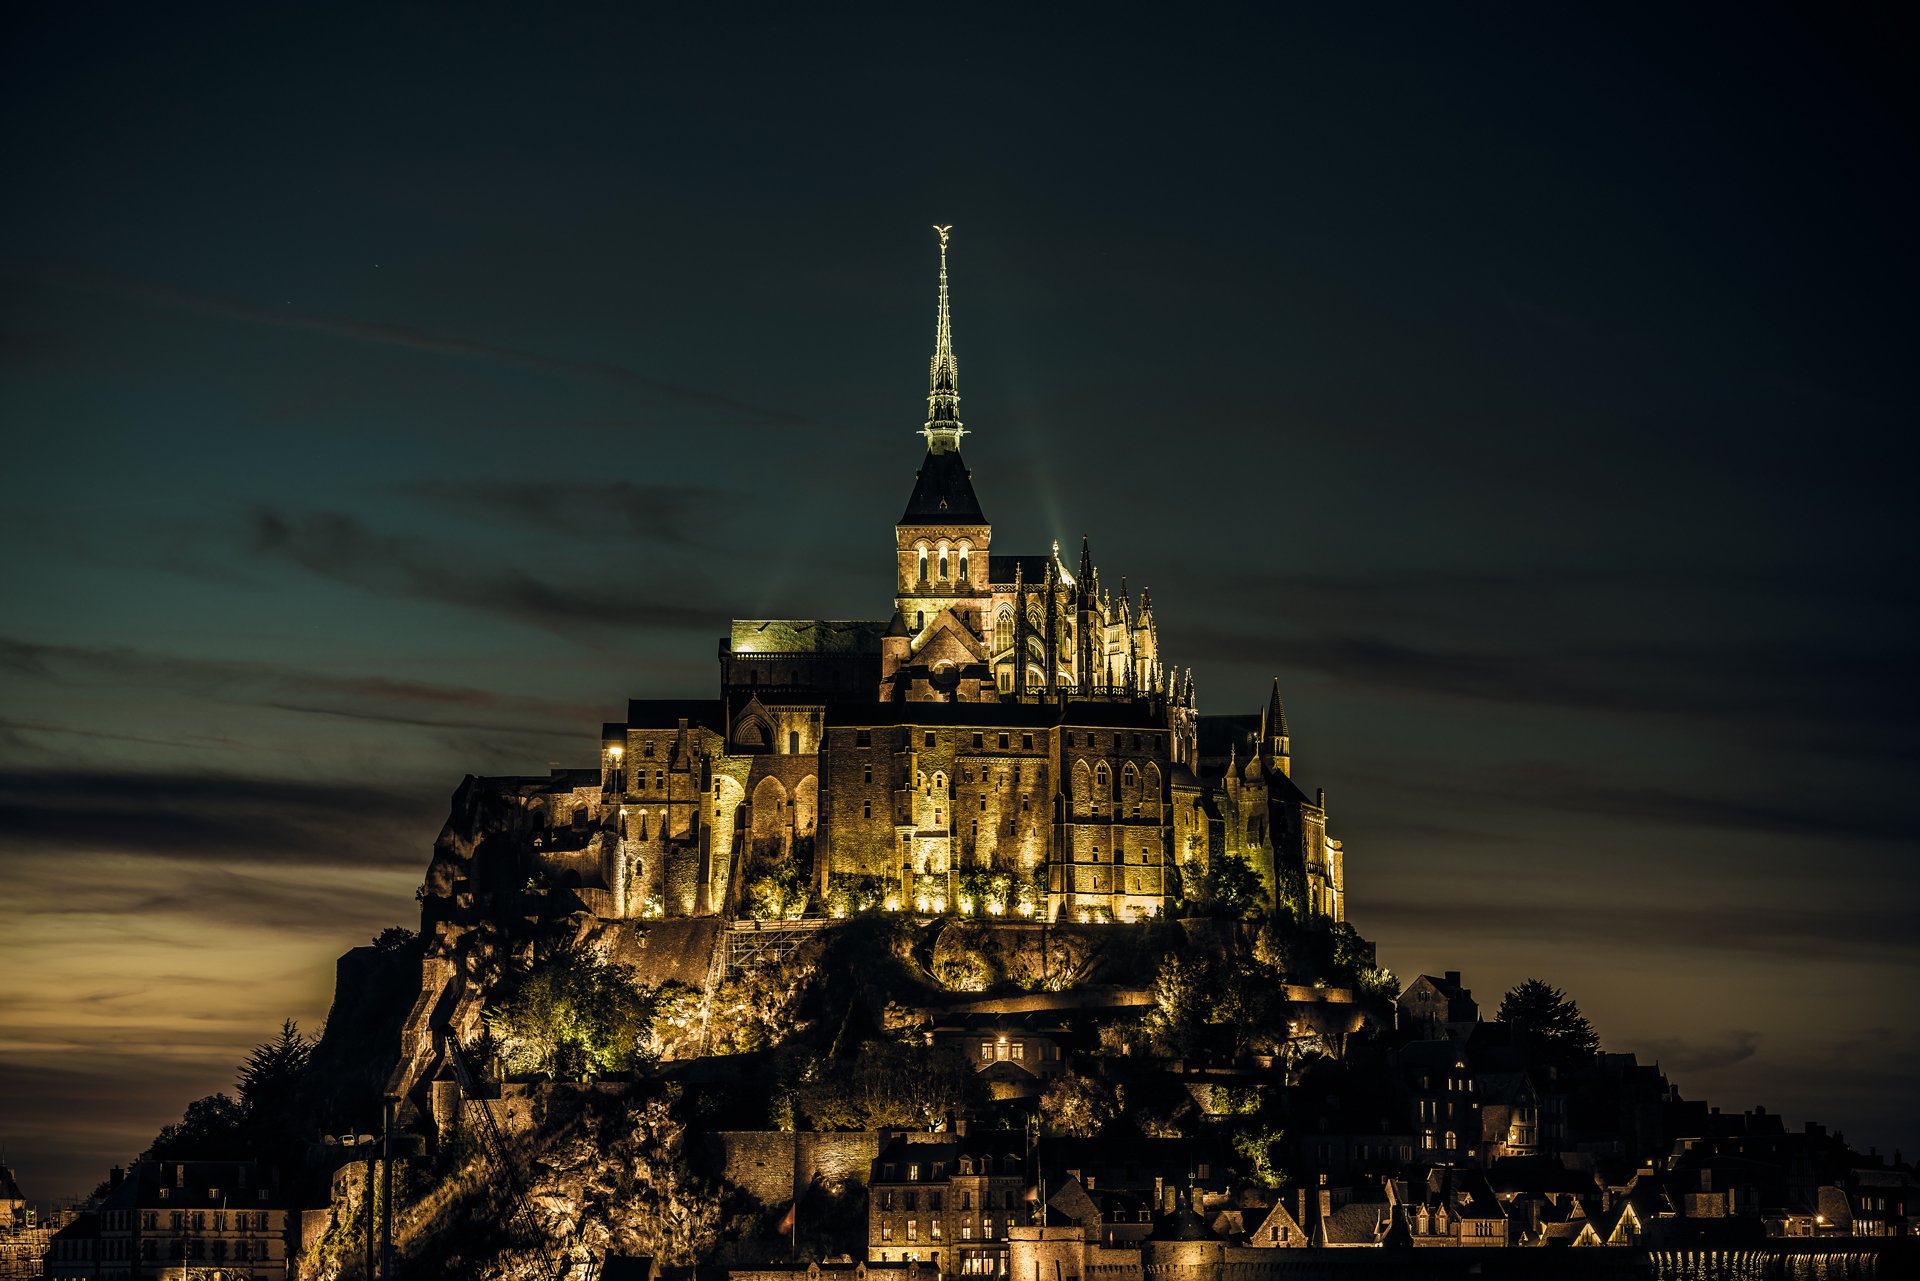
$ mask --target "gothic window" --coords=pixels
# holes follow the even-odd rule
[[[1013,647],[1013,617],[1010,609],[1003,605],[996,617],[994,639],[995,653],[1001,653]]]
[[[1095,772],[1095,779],[1096,797],[1102,799],[1110,795],[1111,783],[1111,776],[1108,767],[1104,761],[1097,765]]]

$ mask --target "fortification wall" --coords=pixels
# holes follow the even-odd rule
[[[880,1131],[832,1132],[752,1131],[718,1131],[709,1136],[708,1161],[726,1180],[742,1188],[768,1207],[783,1205],[801,1194],[817,1178],[826,1182],[848,1182],[865,1186],[872,1163],[880,1153]]]

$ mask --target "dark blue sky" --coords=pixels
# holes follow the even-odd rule
[[[954,224],[954,318],[970,465],[1001,547],[1091,538],[1104,574],[1151,587],[1171,659],[1196,670],[1204,711],[1248,711],[1282,677],[1304,786],[1324,785],[1348,854],[1353,917],[1400,974],[1460,967],[1485,1005],[1530,974],[1569,988],[1612,1046],[1659,1058],[1689,1095],[1839,1123],[1857,1142],[1920,1148],[1908,1074],[1915,1053],[1914,564],[1915,281],[1912,41],[1880,17],[1560,6],[1158,10],[611,8],[444,10],[290,3],[237,7],[55,6],[7,18],[0,215],[0,539],[0,848],[13,910],[0,937],[0,1137],[33,1197],[81,1192],[291,1015],[318,1026],[338,951],[415,912],[411,894],[459,776],[582,762],[625,697],[706,693],[730,615],[884,616],[895,519],[918,461],[938,222]]]

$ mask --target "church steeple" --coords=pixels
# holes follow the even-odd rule
[[[935,348],[930,364],[928,417],[922,431],[931,453],[957,451],[961,437],[966,433],[958,415],[957,364],[953,353],[947,270],[947,254],[951,225],[935,225],[941,247]]]

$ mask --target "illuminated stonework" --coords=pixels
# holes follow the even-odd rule
[[[567,867],[596,911],[607,916],[739,914],[748,907],[747,885],[771,868],[799,868],[812,893],[780,902],[779,912],[849,910],[864,900],[904,909],[1074,920],[1129,920],[1161,914],[1223,854],[1247,859],[1273,897],[1304,911],[1344,920],[1342,851],[1326,834],[1324,801],[1307,799],[1290,781],[1290,741],[1277,687],[1259,717],[1199,717],[1193,679],[1164,664],[1150,594],[1108,587],[1084,539],[1071,568],[1055,546],[1038,554],[998,554],[959,446],[962,435],[947,278],[948,227],[941,227],[936,340],[930,370],[925,457],[894,535],[893,613],[887,621],[737,620],[722,645],[718,699],[632,701],[626,722],[606,726],[599,785],[567,788],[568,817],[613,835],[586,843]]]

